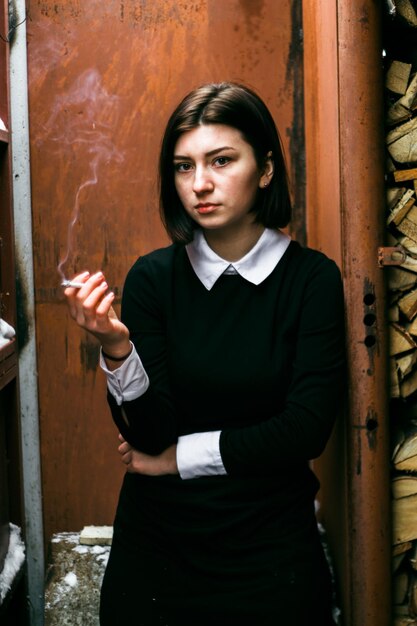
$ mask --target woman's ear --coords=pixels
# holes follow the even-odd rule
[[[269,151],[265,158],[265,163],[263,169],[262,175],[259,182],[259,187],[264,188],[268,187],[272,179],[274,172],[274,163],[273,158],[272,151]]]

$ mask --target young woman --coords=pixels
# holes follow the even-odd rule
[[[266,106],[253,91],[237,83],[207,84],[190,93],[171,115],[163,140],[160,159],[161,215],[173,244],[140,257],[128,273],[123,292],[121,321],[116,317],[103,273],[76,276],[84,286],[65,290],[72,318],[98,338],[102,347],[101,364],[108,377],[108,401],[120,433],[119,453],[127,467],[114,524],[114,539],[102,589],[101,626],[300,626],[333,624],[330,576],[317,529],[314,503],[319,484],[308,463],[322,453],[332,429],[344,387],[344,316],[340,271],[324,254],[301,246],[279,230],[289,222],[291,209],[285,165],[278,132]]]

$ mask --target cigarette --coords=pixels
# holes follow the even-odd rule
[[[61,282],[61,286],[64,288],[74,288],[79,289],[83,287],[84,285],[85,284],[80,282],[68,280],[66,279]]]

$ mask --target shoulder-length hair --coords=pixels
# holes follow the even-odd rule
[[[244,138],[253,148],[256,160],[260,169],[264,168],[267,155],[271,152],[274,165],[274,174],[268,187],[259,190],[257,200],[252,210],[255,214],[255,221],[269,228],[280,228],[286,226],[291,218],[291,204],[287,171],[280,137],[273,119],[267,107],[257,94],[247,87],[236,83],[225,82],[217,84],[206,84],[194,90],[183,99],[169,118],[162,142],[159,163],[160,203],[161,218],[167,232],[174,243],[189,243],[193,238],[193,230],[199,226],[186,212],[178,196],[175,186],[175,173],[173,160],[175,145],[182,134],[195,128],[200,125],[213,124],[223,124],[239,130]]]

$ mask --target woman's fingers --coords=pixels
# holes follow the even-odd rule
[[[133,458],[133,454],[134,450],[130,444],[126,441],[119,432],[118,438],[121,443],[118,447],[118,451],[121,456],[121,461],[127,466],[131,465]]]
[[[115,296],[113,292],[107,293],[108,289],[108,285],[102,272],[98,272],[91,276],[86,272],[73,279],[83,284],[80,288],[67,287],[65,291],[71,316],[80,326],[98,335],[105,334],[115,329],[109,319],[118,320],[112,306]]]
[[[110,293],[105,294],[101,301],[97,306],[96,310],[97,318],[103,320],[109,320],[107,318],[118,319],[113,309],[112,308],[112,304],[115,298],[115,294],[112,292],[108,292]]]
[[[64,295],[66,296],[68,306],[71,317],[75,320],[77,313],[77,309],[75,301],[75,296],[79,293],[80,288],[76,287],[66,287],[64,291]],[[91,274],[87,271],[75,276],[72,280],[74,283],[78,283],[85,284]]]
[[[72,282],[83,285],[80,287],[67,287],[64,292],[69,306],[72,317],[76,319],[82,304],[93,288],[103,281],[104,277],[102,272],[97,273],[92,276],[87,272],[82,273],[82,274],[75,276]]]
[[[121,460],[125,465],[129,465],[131,463],[132,459],[132,452],[133,450],[131,446],[125,441],[118,447],[118,451],[121,456]]]
[[[123,437],[119,432],[118,438],[121,443],[118,447],[118,451],[121,457],[121,461],[127,466],[127,471],[133,473],[137,473],[149,476],[174,475],[178,474],[178,470],[176,458],[176,444],[172,445],[160,454],[156,455],[150,455],[139,451],[131,446]]]
[[[80,311],[84,317],[86,321],[96,320],[97,316],[97,310],[105,295],[108,288],[108,285],[106,281],[102,281],[92,289],[89,294],[85,296],[81,293],[77,296],[80,300],[82,306]],[[79,290],[81,292],[84,290]]]
[[[119,445],[118,448],[118,452],[122,455],[132,451],[132,448],[129,443],[125,441]]]
[[[76,302],[83,304],[93,291],[99,287],[105,282],[105,277],[101,271],[95,274],[88,279],[84,284],[75,294],[75,298]]]

